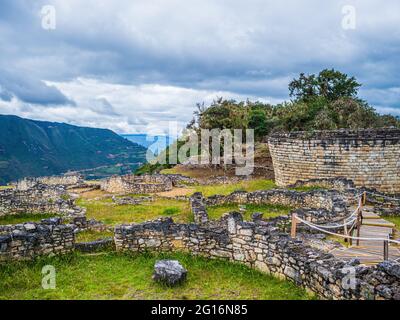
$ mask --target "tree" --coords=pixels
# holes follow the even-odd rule
[[[329,101],[335,101],[341,98],[357,97],[358,90],[361,85],[356,80],[354,77],[348,77],[348,75],[332,69],[330,70],[324,68],[317,76],[313,74],[307,75],[301,73],[298,79],[294,79],[289,85],[290,96],[294,97],[298,100],[308,101],[316,97],[320,96],[325,98]]]
[[[249,128],[255,129],[254,130],[255,138],[258,139],[263,137],[268,134],[267,119],[266,113],[262,110],[256,109],[257,110],[252,110],[250,111],[249,120]]]

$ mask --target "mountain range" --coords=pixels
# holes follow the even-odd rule
[[[160,135],[138,134],[123,134],[121,136],[133,142],[150,149],[153,153],[154,154],[158,154],[171,144],[172,144],[174,140],[172,137],[164,135]]]
[[[136,143],[130,141],[107,129],[82,127],[61,123],[31,120],[12,115],[0,115],[0,185],[25,177],[56,175],[70,171],[91,170],[91,177],[96,178],[104,175],[134,171],[137,167],[146,162],[146,148]],[[100,173],[96,174],[96,168],[100,168]]]

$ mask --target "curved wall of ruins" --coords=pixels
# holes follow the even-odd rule
[[[400,129],[381,129],[379,130],[365,130],[351,131],[347,130],[306,132],[295,132],[284,134],[273,134],[268,141],[274,167],[276,183],[280,186],[287,186],[302,180],[341,177],[352,179],[357,187],[363,186],[376,189],[383,192],[400,193]]]
[[[162,192],[172,190],[173,185],[171,180],[168,176],[160,175],[144,175],[140,176],[132,175],[125,175],[123,176],[113,176],[101,182],[101,189],[107,192],[114,193],[125,193],[142,194]]]

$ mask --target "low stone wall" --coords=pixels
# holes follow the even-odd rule
[[[181,187],[189,185],[194,185],[198,184],[198,180],[197,179],[181,175],[182,174],[163,174],[163,176],[164,176],[171,180],[172,183],[174,187]]]
[[[334,213],[335,216],[342,216],[347,214],[347,206],[344,197],[339,192],[335,191],[315,190],[316,191],[302,192],[278,189],[274,189],[272,190],[267,190],[251,192],[240,191],[234,192],[226,196],[216,195],[205,199],[205,204],[209,206],[228,204],[264,204],[283,205],[295,208],[316,208],[325,209],[330,212]]]
[[[400,299],[400,270],[398,266],[387,262],[374,267],[359,266],[355,263],[350,266],[336,259],[332,255],[305,245],[302,241],[292,239],[286,234],[279,233],[276,227],[267,223],[243,222],[241,214],[233,213],[224,217],[216,224],[175,224],[170,218],[141,224],[117,226],[115,230],[115,243],[117,251],[132,251],[139,252],[148,250],[163,251],[170,251],[177,250],[189,252],[195,255],[200,255],[210,258],[222,258],[243,263],[249,266],[286,279],[291,280],[326,299]],[[355,286],[351,288],[346,287],[349,268],[353,271],[356,278]]]
[[[95,241],[75,243],[74,249],[79,251],[87,253],[90,252],[95,252],[107,249],[113,247],[114,242],[112,238],[106,238],[104,239],[100,239]]]
[[[54,223],[55,220],[47,219],[49,220],[43,220],[42,223],[28,223],[9,226],[0,226],[0,262],[14,260],[27,260],[32,259],[38,256],[53,254],[64,254],[70,252],[74,249],[74,237],[73,226]]]
[[[104,180],[101,183],[101,189],[107,192],[114,193],[122,193],[143,194],[163,192],[172,190],[173,185],[171,180],[168,176],[160,175],[144,175],[140,176],[132,175],[127,175],[123,176],[114,176]]]
[[[15,186],[17,190],[27,190],[32,188],[39,184],[51,186],[56,186],[61,185],[69,187],[70,186],[76,186],[84,184],[83,176],[77,175],[64,175],[62,176],[53,176],[33,178],[25,178],[16,182]]]
[[[338,178],[316,179],[312,179],[301,181],[301,180],[296,182],[295,184],[288,186],[288,188],[309,187],[313,187],[315,186],[327,189],[336,190],[343,192],[344,191],[351,189],[356,188],[354,183],[351,179],[342,178]]]
[[[69,198],[68,194],[64,186],[53,186],[38,184],[34,187],[26,190],[8,189],[0,191],[0,216],[22,214],[54,213],[57,214],[73,216],[85,214],[85,209],[76,206],[73,200]]]
[[[132,197],[121,197],[112,196],[112,201],[117,205],[138,205],[143,203],[144,202],[150,202],[154,201],[154,198],[150,196]]]
[[[204,203],[204,199],[202,195],[203,194],[198,192],[193,194],[189,201],[190,201],[191,211],[193,215],[194,219],[194,222],[198,224],[203,224],[208,222],[208,215],[207,211],[206,206]]]

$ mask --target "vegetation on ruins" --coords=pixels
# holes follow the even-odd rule
[[[381,115],[365,101],[358,97],[358,90],[361,85],[354,78],[333,69],[329,70],[325,69],[317,75],[306,75],[302,73],[289,84],[289,94],[292,100],[275,105],[249,101],[241,102],[220,98],[214,101],[210,106],[198,105],[198,109],[195,113],[195,119],[191,122],[190,127],[209,129],[215,128],[224,129],[254,129],[256,139],[260,140],[272,132],[308,131],[317,130],[331,130],[344,128],[357,129],[363,128],[400,127],[400,119],[391,115]]]
[[[77,205],[87,208],[86,214],[89,219],[93,218],[97,220],[100,220],[109,225],[114,225],[122,223],[138,223],[165,217],[171,217],[177,222],[187,223],[193,220],[188,202],[180,200],[161,198],[157,198],[152,202],[144,202],[135,206],[127,205],[118,205],[114,204],[110,196],[101,191],[90,191],[82,195],[77,201]],[[239,190],[250,192],[258,190],[265,190],[275,188],[274,182],[270,180],[258,179],[241,181],[236,183],[217,185],[208,185],[188,186],[188,196],[196,192],[200,192],[207,197],[218,194],[226,195]],[[260,206],[259,211],[266,213],[271,212],[273,216],[287,213],[284,209],[276,211],[276,207]],[[225,209],[220,209],[214,216],[215,217]],[[224,213],[229,211],[229,207],[227,207]],[[126,195],[136,197],[139,195]],[[266,214],[267,219],[270,214]],[[25,221],[30,219],[28,216]]]
[[[50,218],[55,216],[55,214],[51,213],[46,213],[34,214],[28,213],[24,213],[22,214],[8,215],[0,216],[0,225],[8,225],[21,223],[29,221],[32,222],[38,222],[44,219]]]
[[[292,300],[315,298],[303,289],[294,284],[260,272],[240,264],[219,260],[211,260],[182,253],[158,254],[123,254],[109,251],[99,255],[87,255],[78,253],[48,258],[40,258],[30,262],[11,263],[0,265],[0,300],[7,299],[145,299],[251,299]],[[151,281],[151,277],[155,261],[166,258],[179,260],[189,272],[187,281],[183,285],[173,288],[164,286]],[[51,264],[57,269],[57,287],[53,290],[43,290],[41,286],[42,278],[41,267]]]
[[[288,85],[290,100],[274,105],[257,101],[238,101],[219,98],[214,101],[208,106],[198,104],[192,121],[188,124],[188,128],[197,130],[204,129],[254,129],[256,141],[261,141],[268,135],[275,132],[308,131],[321,130],[376,128],[389,127],[400,127],[400,118],[390,115],[380,115],[374,108],[358,96],[358,90],[361,86],[355,78],[334,69],[326,69],[317,74],[308,75],[301,73],[298,78],[292,80]],[[165,164],[146,164],[137,170],[137,174],[158,172],[163,169],[170,168],[175,164],[170,164],[168,157]],[[180,141],[178,147],[185,142]]]
[[[170,199],[158,199],[153,202],[145,202],[141,204],[132,206],[128,205],[115,205],[109,197],[105,199],[98,200],[86,199],[81,199],[76,203],[80,206],[86,207],[87,211],[86,215],[89,218],[100,220],[109,225],[114,225],[122,223],[138,223],[163,217],[173,217],[174,220],[178,222],[188,222],[190,218],[190,210],[188,202]],[[173,210],[164,211],[169,208]]]
[[[268,219],[288,215],[291,209],[290,207],[285,206],[281,205],[261,204],[260,205],[254,204],[239,205],[235,204],[227,204],[223,205],[211,206],[207,207],[207,212],[211,220],[216,220],[222,217],[223,214],[234,211],[242,213],[244,220],[251,221],[254,213],[263,213],[263,219]]]

